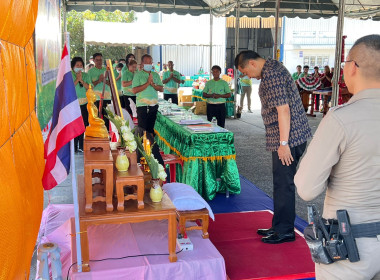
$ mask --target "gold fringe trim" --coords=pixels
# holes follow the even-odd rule
[[[206,161],[222,161],[223,159],[227,160],[232,159],[236,160],[236,154],[223,156],[202,157],[184,157],[178,150],[171,146],[171,145],[166,139],[161,136],[159,132],[155,129],[154,130],[156,134],[159,138],[162,141],[174,152],[184,161],[195,160],[200,159]]]

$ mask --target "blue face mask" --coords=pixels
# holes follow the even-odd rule
[[[150,72],[152,70],[153,66],[150,64],[144,64],[144,65],[143,69],[148,72]]]
[[[79,72],[83,72],[83,68],[74,68],[74,72],[77,73]]]

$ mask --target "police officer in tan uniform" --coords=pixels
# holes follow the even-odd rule
[[[350,92],[354,94],[350,101],[344,105],[331,110],[321,122],[308,148],[295,177],[295,183],[299,194],[304,200],[311,201],[326,190],[323,214],[324,219],[336,219],[336,211],[340,209],[346,209],[350,218],[351,225],[361,225],[367,223],[380,223],[380,64],[375,62],[380,61],[380,35],[368,35],[357,40],[348,54],[344,67],[344,73],[345,81]],[[380,279],[380,226],[371,237],[355,238],[361,260],[353,263],[348,260],[338,261],[331,264],[316,264],[316,273],[317,279],[356,279]]]

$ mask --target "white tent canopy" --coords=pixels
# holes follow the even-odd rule
[[[185,27],[180,24],[177,25],[165,23],[123,23],[111,22],[89,21],[84,21],[84,40],[85,44],[118,46],[129,45],[143,46],[150,45],[171,45],[194,46],[210,46],[210,36],[209,27],[199,24],[194,24]],[[225,36],[213,36],[212,44],[215,46],[219,46],[224,45]]]

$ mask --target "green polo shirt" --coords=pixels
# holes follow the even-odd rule
[[[94,92],[102,93],[103,89],[103,82],[102,82],[98,84],[94,87],[92,83],[98,80],[100,75],[103,74],[106,70],[105,66],[100,69],[93,67],[88,72],[89,80],[90,80],[93,87]],[[105,88],[105,92],[104,99],[106,100],[110,100],[111,98],[110,93],[110,89],[108,85],[106,85]],[[98,99],[99,99],[98,95],[97,98]]]
[[[241,86],[252,86],[252,80],[247,76],[243,76],[245,77],[240,78],[240,82]]]
[[[227,82],[220,78],[217,82],[213,79],[206,82],[205,87],[203,91],[204,92],[208,94],[213,94],[213,93],[221,95],[223,95],[231,92],[231,91]],[[211,98],[207,98],[207,103],[212,104],[219,104],[224,103],[226,102],[226,98],[216,98],[218,99]]]
[[[296,72],[292,74],[292,78],[294,81],[298,80],[301,76],[302,73],[303,75],[302,71],[299,75],[298,72]]]
[[[121,84],[121,78],[118,80],[116,80],[116,79],[119,75],[120,74],[116,71],[118,70],[114,70],[114,75],[115,79],[118,93],[119,92],[121,92],[122,85]]]
[[[122,71],[122,76],[121,81],[125,81],[128,82],[133,80],[134,74],[134,73],[129,71],[127,67],[125,71]],[[136,95],[132,93],[132,83],[131,85],[127,87],[123,87],[122,85],[123,95],[128,96],[136,96]]]
[[[77,97],[80,105],[86,104],[87,102],[86,93],[86,89],[84,86],[80,86],[80,85],[78,82],[77,85],[75,87]],[[85,83],[89,83],[88,74],[84,72],[82,72],[82,78]],[[76,74],[73,70],[72,73],[72,77],[74,82],[76,79]]]
[[[153,106],[157,104],[158,104],[158,94],[156,90],[150,85],[146,88],[146,89],[136,94],[136,105],[137,107],[148,106]],[[148,79],[149,75],[150,74],[142,70],[134,74],[132,85],[132,88],[134,88],[142,85],[146,83]],[[159,75],[155,72],[151,71],[153,78],[153,83],[157,84],[158,85],[163,86],[162,82]]]
[[[170,81],[164,85],[164,94],[177,94],[177,90],[179,86],[179,84],[172,79],[170,79]],[[175,71],[171,72],[169,70],[163,73],[163,80],[164,80],[170,77],[170,76],[172,72],[175,79],[181,80],[181,74],[177,71],[173,70]]]

